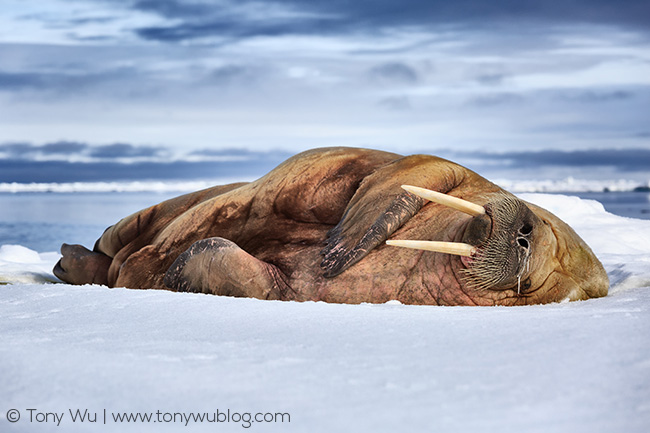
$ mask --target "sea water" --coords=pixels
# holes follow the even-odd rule
[[[18,244],[39,252],[58,251],[62,243],[81,244],[91,249],[106,228],[132,213],[177,195],[171,192],[163,193],[142,192],[134,193],[0,193],[0,244]]]
[[[569,193],[564,193],[564,195],[574,195],[584,199],[596,200],[603,204],[606,210],[611,213],[622,216],[633,218],[646,219],[650,219],[650,192],[632,191],[624,192],[591,192]]]
[[[40,192],[0,193],[0,245],[12,244],[21,245],[39,252],[58,251],[62,243],[70,243],[81,244],[91,248],[107,227],[115,223],[125,216],[179,194],[178,192],[166,191],[162,192],[50,193]],[[566,193],[566,195],[576,195],[582,198],[596,200],[602,203],[607,211],[623,216],[650,220],[650,192],[587,192],[585,193]]]

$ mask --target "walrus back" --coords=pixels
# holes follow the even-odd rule
[[[156,234],[172,221],[192,207],[212,198],[247,184],[243,182],[212,187],[170,199],[137,212],[124,218],[114,225],[107,228],[103,234],[96,242],[93,250],[114,258],[121,249],[135,242],[143,246],[149,243]]]
[[[362,179],[377,168],[399,157],[391,153],[361,149],[327,148],[304,152],[289,159],[256,181],[238,187],[228,186],[210,190],[209,194],[199,199],[191,195],[192,204],[186,205],[183,198],[172,200],[128,217],[107,232],[98,245],[98,250],[114,254],[109,274],[109,284],[135,288],[164,288],[162,278],[175,259],[195,242],[208,238],[219,237],[233,241],[253,256],[280,261],[287,246],[297,242],[301,245],[313,244],[320,251],[329,229],[339,221],[344,210]]]

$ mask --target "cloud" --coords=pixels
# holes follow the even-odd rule
[[[41,155],[59,155],[65,157],[82,153],[87,151],[88,145],[83,143],[64,141],[60,141],[39,145],[35,145],[31,143],[24,142],[12,143],[6,143],[0,144],[0,155],[7,155],[12,158],[25,159],[33,159]]]
[[[514,104],[519,104],[525,101],[525,98],[521,95],[510,92],[497,92],[499,93],[494,93],[482,95],[474,97],[469,100],[469,105],[482,108],[491,108],[497,106],[510,106]]]
[[[240,148],[228,147],[230,148],[208,149],[200,149],[193,151],[188,154],[190,156],[197,156],[220,157],[245,160],[258,159],[265,159],[269,158],[276,159],[280,158],[285,159],[291,156],[291,153],[284,151],[277,150],[257,151],[244,148]]]
[[[382,98],[377,104],[381,106],[390,110],[397,111],[403,111],[410,110],[412,107],[410,100],[407,96],[396,96],[392,97]]]
[[[167,42],[186,41],[209,37],[227,38],[232,40],[261,36],[303,35],[348,33],[343,27],[351,24],[345,19],[341,21],[339,11],[334,14],[320,11],[318,6],[308,2],[279,0],[280,1],[236,0],[213,2],[181,2],[177,0],[146,0],[133,3],[135,10],[156,14],[170,21],[170,24],[138,27],[134,32],[143,39]]]
[[[4,154],[8,155],[12,157],[19,157],[19,158],[34,152],[32,144],[28,143],[6,143],[1,145],[0,146],[0,155]]]
[[[386,63],[372,67],[369,71],[369,75],[374,79],[381,82],[408,84],[415,84],[418,80],[418,74],[412,67],[400,62],[389,62],[391,63]]]
[[[112,41],[114,38],[111,36],[103,35],[87,36],[83,36],[79,35],[75,32],[70,32],[66,35],[71,39],[82,42],[103,42]]]
[[[146,158],[163,156],[168,154],[168,150],[162,147],[146,146],[135,146],[130,144],[116,143],[117,144],[104,145],[93,147],[87,147],[90,156],[93,157],[103,159],[132,158],[144,157]]]
[[[74,26],[79,26],[89,24],[98,24],[96,23],[102,24],[114,22],[118,20],[118,17],[108,16],[101,17],[87,17],[70,19],[68,23]]]
[[[248,176],[257,176],[258,168],[239,165],[234,166],[232,162],[188,162],[184,161],[164,162],[134,162],[129,164],[113,162],[91,162],[4,160],[0,159],[0,182],[16,182],[20,183],[41,182],[85,182],[149,180],[201,179],[225,177],[234,178],[242,178]]]
[[[249,85],[258,81],[264,73],[262,69],[238,64],[228,64],[223,66],[213,69],[208,73],[204,82],[205,84],[219,86],[227,86],[239,84]]]
[[[107,161],[125,161],[129,162],[146,159],[164,159],[169,157],[169,149],[161,146],[137,146],[130,144],[119,143],[95,146],[84,143],[68,141],[58,141],[41,145],[29,143],[6,143],[0,144],[0,159],[10,159],[16,161],[34,161],[38,160],[59,161],[68,161],[72,159],[86,162]]]
[[[194,1],[162,0],[141,0],[133,3],[133,9],[149,12],[154,12],[162,16],[175,19],[185,17],[189,17],[193,18],[200,17],[212,14],[221,5],[217,4],[202,3]]]
[[[619,2],[604,0],[577,0],[563,3],[561,8],[554,3],[531,0],[521,0],[514,3],[508,0],[486,2],[482,0],[405,0],[398,2],[391,0],[359,0],[352,2],[344,0],[333,0],[325,2],[314,2],[310,0],[281,0],[261,2],[257,0],[243,0],[219,2],[181,2],[177,0],[146,0],[133,3],[134,9],[155,14],[176,22],[168,25],[140,27],[136,31],[142,38],[168,42],[188,40],[212,36],[221,37],[240,37],[323,34],[329,32],[345,34],[383,30],[401,27],[419,27],[425,30],[437,25],[461,25],[474,28],[490,26],[499,23],[545,22],[554,24],[577,23],[614,24],[622,27],[633,26],[649,30],[650,3],[643,0],[627,0]]]
[[[0,90],[8,89],[9,90],[14,90],[31,89],[47,87],[47,85],[51,82],[53,77],[51,75],[35,73],[20,73],[0,72]]]
[[[222,38],[229,42],[235,42],[243,39],[263,36],[268,37],[275,37],[289,35],[334,35],[340,33],[348,33],[336,23],[329,20],[312,19],[308,18],[302,21],[292,20],[276,22],[257,19],[250,23],[246,23],[229,17],[221,17],[197,22],[193,21],[175,25],[165,26],[149,26],[136,29],[137,35],[144,39],[162,42],[180,42],[203,38]]]
[[[490,86],[494,86],[502,84],[508,76],[507,74],[499,73],[486,73],[478,75],[475,79],[479,84]]]
[[[59,142],[49,143],[39,147],[33,146],[32,145],[32,149],[36,149],[40,151],[44,154],[70,155],[79,154],[87,149],[88,145],[83,143],[66,141],[57,141]]]
[[[136,31],[137,35],[143,39],[164,42],[174,42],[194,39],[211,36],[228,37],[241,37],[246,36],[241,30],[237,30],[237,26],[233,23],[212,21],[213,22],[198,24],[192,24],[188,23],[174,26],[151,26],[139,28]]]
[[[506,168],[513,168],[526,169],[536,167],[591,167],[595,169],[599,167],[610,167],[620,172],[624,172],[628,170],[645,171],[650,167],[650,149],[636,148],[629,149],[596,149],[565,151],[558,150],[497,152],[478,151],[468,152],[446,151],[446,155],[452,159],[460,161],[468,160],[481,161],[485,164],[496,165]]]
[[[67,141],[61,141],[40,145],[29,143],[8,143],[0,144],[0,182],[17,182],[21,183],[38,182],[120,181],[169,179],[254,178],[263,175],[292,155],[288,152],[277,150],[270,150],[258,152],[242,148],[201,149],[171,158],[168,148],[120,143],[96,146],[90,144]]]
[[[65,92],[72,95],[80,90],[103,84],[112,83],[121,80],[126,80],[133,79],[137,72],[132,68],[119,68],[117,69],[109,69],[99,72],[84,71],[66,72],[12,72],[0,71],[0,91],[12,91],[39,90]]]
[[[565,91],[559,93],[558,97],[566,101],[584,103],[603,103],[615,101],[622,101],[630,99],[636,95],[633,92],[624,90],[611,90],[607,91],[599,90],[591,90],[587,91]]]

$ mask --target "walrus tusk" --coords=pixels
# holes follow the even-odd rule
[[[470,244],[451,242],[430,241],[408,240],[386,240],[387,245],[438,252],[469,257],[476,254],[476,248]]]
[[[481,206],[459,198],[442,193],[415,186],[406,185],[402,185],[402,188],[411,193],[428,200],[442,205],[450,207],[473,216],[477,216],[485,214],[485,209]]]

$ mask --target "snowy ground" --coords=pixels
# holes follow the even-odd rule
[[[235,431],[242,430],[331,432],[335,431],[530,432],[647,432],[650,425],[650,222],[610,215],[596,202],[555,195],[525,194],[521,197],[551,210],[575,228],[601,258],[613,284],[608,297],[591,301],[524,307],[425,307],[394,304],[348,305],[263,301],[202,295],[46,284],[57,255],[6,245],[0,248],[0,282],[11,283],[0,287],[0,431]],[[247,424],[248,414],[289,413],[291,421]],[[182,415],[207,413],[221,421],[230,409],[232,422],[189,422],[186,428]],[[113,416],[125,412],[154,415],[150,422],[116,423]],[[97,423],[73,421],[69,409],[96,414]],[[15,418],[17,409],[21,419],[11,424],[6,418]]]

